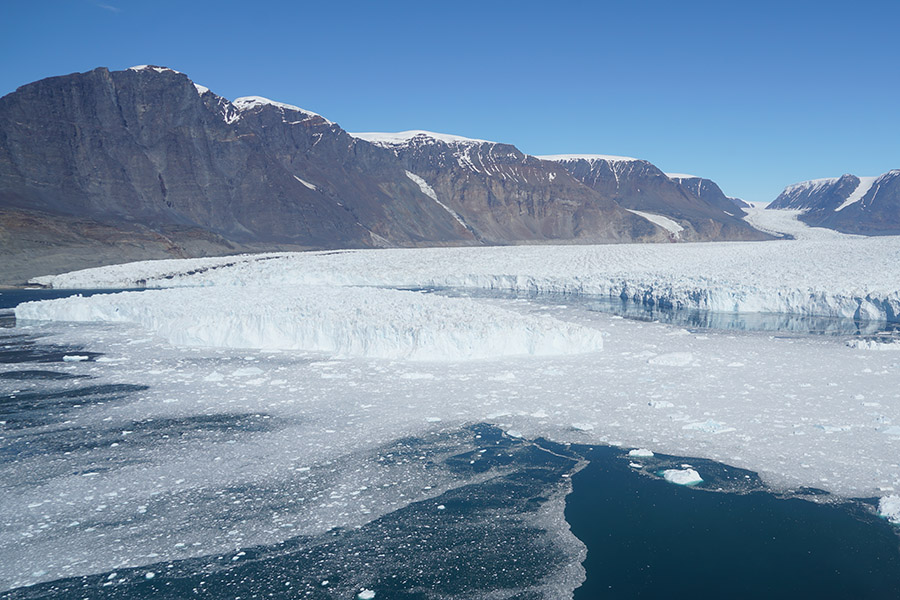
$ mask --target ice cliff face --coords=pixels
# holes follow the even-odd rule
[[[607,296],[659,306],[705,309],[724,313],[751,312],[854,318],[863,321],[900,321],[900,237],[866,238],[834,234],[833,238],[756,243],[664,244],[623,244],[617,245],[359,250],[342,252],[300,253],[238,258],[148,262],[106,267],[39,279],[34,282],[55,287],[84,288],[111,287],[227,286],[328,285],[413,288],[430,287],[471,288]]]
[[[812,180],[790,185],[769,205],[769,209],[789,209],[802,211],[801,220],[814,227],[824,227],[847,233],[870,235],[900,234],[900,169],[893,170],[876,177],[859,177],[847,174],[840,177]]]
[[[321,286],[228,286],[224,287],[182,288],[70,298],[21,304],[16,310],[17,319],[86,322],[136,323],[177,345],[216,347],[300,350],[326,352],[337,356],[419,360],[453,360],[486,359],[514,355],[553,356],[602,350],[602,337],[598,331],[545,316],[528,316],[462,298],[447,298],[430,294],[374,288]]]

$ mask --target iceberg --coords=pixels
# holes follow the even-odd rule
[[[879,502],[879,514],[894,524],[900,525],[900,495],[891,495],[880,498]]]
[[[687,468],[683,469],[671,469],[665,470],[662,474],[665,480],[671,483],[679,485],[690,486],[697,485],[703,481],[698,472],[692,468]]]
[[[372,288],[321,286],[178,288],[50,300],[20,304],[16,310],[17,320],[136,323],[178,346],[299,350],[331,353],[338,356],[420,360],[464,360],[520,355],[548,356],[601,351],[603,338],[599,331],[544,315],[525,315],[467,298],[451,298],[415,292]],[[241,369],[241,376],[254,373],[253,368]]]

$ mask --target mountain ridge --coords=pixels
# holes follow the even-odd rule
[[[525,154],[512,145],[420,131],[385,134],[368,142],[363,134],[351,134],[320,114],[255,95],[229,101],[174,70],[150,64],[119,71],[103,68],[28,83],[0,100],[0,256],[16,258],[0,270],[0,283],[42,274],[29,272],[29,263],[57,272],[140,257],[191,256],[265,250],[401,246],[536,243],[596,243],[728,239],[763,239],[767,236],[750,228],[729,230],[728,215],[719,226],[704,228],[683,220],[690,233],[684,239],[633,211],[639,205],[585,184],[561,165]],[[700,218],[657,200],[654,211],[675,220]],[[710,203],[682,190],[686,202],[709,219]],[[60,232],[57,242],[46,231]]]
[[[868,235],[900,235],[900,169],[894,169],[877,176],[860,176],[845,174],[839,177],[817,179],[800,182],[787,186],[777,198],[766,207],[773,210],[789,209],[802,211],[798,219],[812,226],[829,228],[845,233]]]

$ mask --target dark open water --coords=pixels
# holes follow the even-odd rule
[[[770,494],[754,473],[699,459],[659,456],[649,459],[629,459],[620,448],[564,446],[541,440],[531,442],[507,437],[493,426],[475,425],[464,430],[423,438],[404,438],[381,450],[386,457],[457,445],[461,448],[433,466],[454,472],[464,484],[429,501],[413,503],[354,530],[335,529],[318,536],[292,538],[280,544],[48,582],[0,594],[4,598],[353,598],[362,589],[374,590],[377,598],[515,598],[520,600],[556,597],[546,585],[574,557],[539,517],[573,485],[565,503],[565,516],[574,534],[587,546],[587,580],[575,593],[576,600],[599,598],[900,598],[900,539],[895,528],[873,514],[871,501],[838,502],[811,489],[789,497]],[[0,418],[10,427],[25,428],[46,418],[60,418],[73,402],[118,402],[140,388],[141,382],[111,390],[84,380],[63,395],[0,396]],[[26,377],[46,381],[69,376],[58,369],[65,353],[88,354],[77,348],[51,346],[8,329],[0,332],[0,385]],[[663,482],[658,472],[687,462],[698,469],[706,481],[696,489]],[[35,297],[59,297],[67,292],[15,292],[0,294],[0,307]],[[0,461],[15,461],[19,449],[3,444]],[[154,434],[183,433],[184,424],[173,421]],[[47,453],[65,451],[66,444],[39,445]],[[3,363],[28,364],[27,371],[3,369]],[[628,466],[636,460],[642,469]]]

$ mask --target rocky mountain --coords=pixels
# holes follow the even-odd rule
[[[666,173],[666,176],[680,185],[694,195],[712,205],[720,208],[728,214],[741,216],[747,213],[742,209],[749,208],[750,204],[739,198],[726,196],[714,181],[694,175],[674,173]],[[739,210],[735,211],[736,206]]]
[[[586,178],[579,165],[527,156],[511,145],[422,132],[352,135],[319,114],[256,96],[229,101],[194,83],[185,75],[164,67],[142,66],[112,73],[105,68],[37,81],[0,98],[0,284],[21,281],[31,276],[129,260],[225,254],[247,251],[321,248],[562,242],[576,243],[726,239],[758,239],[765,236],[715,206],[709,196],[697,197],[644,161],[595,167],[594,175]]]
[[[655,215],[673,222],[680,239],[687,241],[733,240],[756,240],[771,239],[768,235],[752,227],[742,219],[743,211],[738,210],[734,202],[727,199],[717,186],[701,184],[699,189],[690,183],[694,178],[689,179],[686,186],[678,178],[672,179],[648,161],[627,157],[600,155],[555,155],[538,157],[545,160],[557,162],[577,179],[606,198],[611,199],[625,208],[644,214]]]
[[[811,180],[788,186],[767,208],[772,209],[791,209],[803,211],[799,218],[811,226],[830,228],[847,233],[870,235],[900,234],[900,169],[893,170],[876,177],[860,177],[848,174],[835,178]]]
[[[424,193],[443,206],[482,243],[495,244],[552,240],[569,240],[581,242],[668,241],[668,234],[648,220],[625,210],[615,202],[584,186],[558,165],[526,155],[511,145],[422,131],[409,131],[397,133],[353,133],[356,137],[393,152],[401,162],[409,177],[419,185]]]

